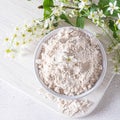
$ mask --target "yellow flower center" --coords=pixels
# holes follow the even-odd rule
[[[71,59],[69,57],[66,59],[68,63],[69,61],[70,63]]]
[[[120,18],[118,21],[118,24],[120,24]]]
[[[9,39],[10,38],[5,38],[6,43]]]
[[[115,8],[113,5],[112,7],[113,11]]]
[[[83,2],[88,2],[88,0],[83,0]]]
[[[16,46],[19,46],[19,42],[16,42]]]
[[[92,14],[92,18],[96,17],[94,16],[96,15]]]

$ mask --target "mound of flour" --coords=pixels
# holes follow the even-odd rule
[[[36,60],[37,67],[38,65],[40,79],[43,80],[44,83],[47,87],[60,94],[63,94],[68,96],[72,96],[79,95],[84,92],[90,89],[94,86],[96,82],[99,78],[101,74],[103,68],[102,67],[102,56],[101,51],[98,44],[97,43],[94,39],[84,32],[76,28],[62,28],[48,39],[44,42],[42,43],[39,57],[40,58]]]

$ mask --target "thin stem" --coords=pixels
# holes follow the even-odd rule
[[[69,6],[63,6],[63,8],[73,9],[77,10],[81,10],[80,9],[75,7]],[[43,5],[38,6],[39,9],[43,9],[44,8]],[[53,5],[55,6],[50,6],[53,7],[61,7],[57,5]]]
[[[102,8],[108,7],[110,5],[106,5]]]

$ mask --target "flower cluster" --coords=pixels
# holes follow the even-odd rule
[[[4,39],[6,40],[7,46],[6,52],[10,55],[11,55],[11,53],[14,58],[15,54],[22,53],[27,51],[32,52],[30,51],[34,48],[30,46],[34,44],[37,44],[41,37],[42,37],[51,31],[58,27],[59,23],[63,22],[63,21],[71,25],[83,28],[85,23],[85,19],[88,19],[96,25],[106,31],[106,27],[108,30],[113,36],[111,37],[110,35],[111,44],[108,48],[109,53],[114,53],[113,60],[115,64],[115,71],[118,72],[120,68],[120,1],[112,0],[100,0],[97,4],[92,2],[92,0],[44,0],[43,5],[39,6],[38,8],[44,9],[44,17],[41,22],[38,18],[38,20],[34,20],[30,25],[25,25],[21,27],[17,27],[14,34],[9,38]],[[73,18],[71,21],[71,17]]]
[[[90,13],[88,17],[88,18],[92,20],[92,22],[96,24],[98,26],[104,27],[104,21],[105,20],[101,19],[107,17],[103,14],[103,10],[99,10],[99,9],[96,11],[90,11]]]
[[[5,50],[8,56],[12,57],[13,58],[17,55],[24,55],[28,54],[33,53],[34,49],[41,38],[54,29],[55,29],[54,23],[55,25],[55,20],[52,16],[51,19],[47,19],[44,21],[37,19],[38,20],[33,20],[31,23],[23,25],[23,26],[16,27],[13,33],[10,37],[6,37],[4,41],[5,41],[6,45],[6,50]]]

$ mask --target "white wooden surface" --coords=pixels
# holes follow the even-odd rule
[[[43,120],[51,119],[55,119],[56,120],[56,117],[63,120],[65,118],[63,118],[49,109],[47,107],[37,103],[29,98],[29,97],[13,88],[9,87],[10,86],[5,83],[3,78],[1,81],[0,79],[0,119],[3,120],[24,120],[28,119],[32,120],[45,119]],[[36,0],[32,3],[29,2],[25,0],[1,0],[0,7],[0,38],[4,37],[5,34],[9,34],[14,27],[16,25],[24,23],[25,19],[29,20],[42,16],[41,11],[37,10],[37,5],[39,5],[35,2]],[[101,119],[105,120],[108,119],[112,120],[113,119],[118,120],[120,116],[119,114],[120,108],[119,102],[120,98],[120,92],[119,94],[120,88],[120,81],[118,76],[115,81],[113,81],[106,94],[96,111],[91,114],[88,118],[85,118],[85,120],[89,119],[93,120],[97,120]],[[13,79],[12,85],[14,85],[14,82],[17,77],[16,75],[14,76],[9,76],[10,78],[8,79]],[[12,70],[6,66],[0,73],[1,75],[5,70],[6,68]],[[37,86],[37,84],[33,82],[33,86]],[[13,66],[14,69],[17,66]],[[28,77],[28,75],[25,76]],[[20,81],[23,82],[25,81]],[[29,83],[28,86],[29,88]]]

